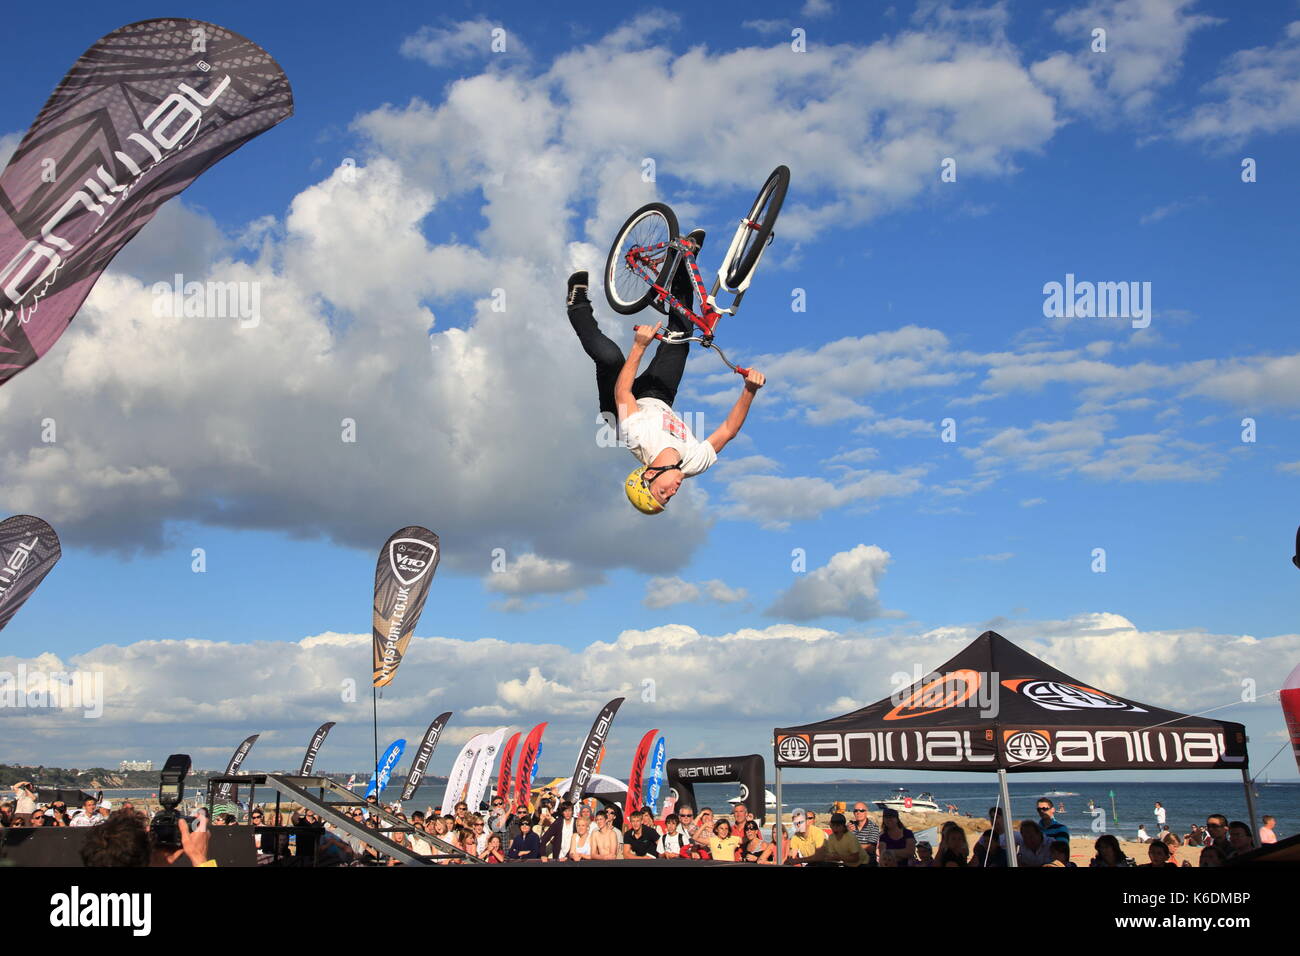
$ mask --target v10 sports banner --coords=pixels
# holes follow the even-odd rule
[[[319,727],[313,735],[304,755],[299,771],[298,776],[307,776],[311,775],[318,752],[329,732],[335,724],[334,722],[326,722]]]
[[[572,777],[572,783],[569,791],[564,798],[575,805],[581,800],[587,783],[595,772],[596,767],[614,718],[624,699],[620,697],[612,700],[604,706],[594,722],[583,746],[579,753]]]
[[[225,771],[225,776],[235,775],[260,734],[253,734],[244,740],[237,748],[230,758]],[[214,804],[218,801],[228,801],[232,798],[233,784],[220,784],[214,799]]]
[[[624,809],[626,817],[641,807],[645,781],[645,772],[651,748],[658,733],[658,729],[652,729],[643,736],[635,752],[628,779],[626,803]]]
[[[478,734],[471,737],[463,747],[453,765],[445,792],[441,812],[444,816],[453,813],[455,804],[461,800],[469,785],[471,772],[479,750],[487,736],[486,734]]]
[[[51,527],[40,518],[28,515],[15,515],[0,523],[0,629],[4,628],[61,557],[61,547],[57,536]]]
[[[436,534],[420,526],[407,526],[391,535],[382,549],[377,562],[373,611],[373,687],[382,687],[391,682],[400,664],[424,605],[432,579],[440,558],[439,538]]]
[[[522,732],[516,732],[506,743],[503,753],[501,766],[498,775],[495,798],[500,800],[505,804],[509,799],[513,758]]]
[[[52,93],[0,176],[0,385],[45,355],[65,330],[105,268],[128,241],[153,217],[159,207],[219,160],[293,113],[292,91],[283,70],[262,48],[236,33],[200,20],[169,18],[130,23],[100,39],[82,55]]]
[[[382,756],[365,793],[366,798],[372,795],[379,797],[387,785],[392,773],[400,760],[406,745],[406,739],[397,739],[391,743]]]
[[[666,782],[666,740],[661,735],[655,743],[649,762],[648,781],[645,806],[657,819],[660,806],[659,802],[662,790]]]
[[[523,807],[529,805],[531,784],[535,776],[541,748],[541,739],[548,722],[542,722],[534,727],[526,737],[520,753],[520,761],[516,779],[515,807]]]
[[[402,802],[410,800],[420,785],[430,760],[436,748],[444,727],[452,715],[452,712],[445,712],[434,719],[428,727],[421,741],[401,795]]]
[[[470,813],[478,810],[486,793],[492,771],[496,763],[506,728],[502,728],[487,735],[481,745],[471,772],[469,784],[465,799]]]

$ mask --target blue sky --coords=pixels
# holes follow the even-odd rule
[[[363,680],[367,653],[358,637],[325,666],[294,643],[316,634],[366,635],[376,550],[394,527],[420,522],[443,534],[445,556],[417,635],[460,643],[422,645],[388,693],[392,735],[414,735],[440,709],[477,710],[459,729],[528,724],[559,712],[553,756],[577,738],[604,698],[637,687],[641,671],[664,684],[669,710],[630,701],[619,753],[656,722],[674,727],[684,753],[766,751],[768,728],[844,711],[886,695],[892,670],[932,666],[990,626],[1084,680],[1164,706],[1199,711],[1237,699],[1245,678],[1270,691],[1299,659],[1297,573],[1287,560],[1300,511],[1300,348],[1293,315],[1297,160],[1300,6],[1164,2],[1079,5],[710,4],[685,16],[656,10],[633,22],[601,4],[569,4],[541,24],[526,4],[313,4],[309,16],[269,4],[195,4],[186,11],[246,34],[276,56],[295,87],[296,115],[207,172],[124,251],[57,349],[0,393],[12,507],[46,516],[64,538],[65,558],[5,633],[7,661],[47,652],[69,667],[121,666],[143,687],[186,697],[171,712],[214,756],[264,726],[268,762],[294,751],[321,719],[342,721],[321,761],[358,767],[368,752],[368,713],[340,707],[328,682],[346,659]],[[730,355],[769,373],[740,439],[655,523],[628,513],[618,485],[633,459],[593,444],[591,370],[562,317],[563,278],[572,267],[600,268],[618,222],[654,197],[710,232],[701,263],[709,273],[766,170],[782,161],[792,168],[791,198],[742,310],[718,335]],[[146,328],[136,346],[177,365],[174,380],[100,353],[147,304],[149,286],[179,271],[221,279],[244,268],[265,284],[264,324],[248,333],[213,327],[189,338]],[[19,10],[12,25],[24,41],[1,68],[0,146],[11,149],[67,66],[96,36],[155,11],[127,2],[109,12],[77,3],[58,21]],[[134,691],[97,722],[59,724],[30,756],[69,764],[169,752]],[[1082,280],[1151,282],[1154,317],[1141,332],[1122,321],[1045,319],[1043,286],[1070,273]],[[719,422],[738,384],[708,354],[692,358],[678,408]],[[1273,700],[1220,713],[1249,725],[1261,763],[1283,740]],[[42,467],[29,422],[52,410],[65,425],[68,461]],[[656,131],[620,90],[655,89],[674,110]],[[314,353],[326,333],[330,360],[287,385],[284,367]],[[365,464],[336,440],[340,414],[358,417]],[[148,641],[177,641],[185,680],[158,664]],[[812,673],[785,680],[799,641],[818,648]],[[597,293],[597,314],[625,346],[632,321],[614,316]],[[228,366],[189,368],[195,352],[230,347]],[[250,660],[264,661],[243,704],[237,687]],[[364,172],[350,193],[338,167],[347,156]],[[1090,29],[1108,27],[1109,52],[1089,53]],[[507,29],[507,53],[486,49],[491,27]],[[491,574],[494,547],[507,553],[514,574]],[[939,159],[957,159],[957,182],[940,183]],[[498,285],[513,303],[503,317],[489,310]],[[657,183],[639,181],[643,156],[656,158]],[[194,547],[206,549],[207,573],[190,572]],[[1257,161],[1258,182],[1242,183],[1242,158]],[[790,50],[791,29],[806,31],[807,54]],[[419,410],[405,435],[393,407]],[[792,289],[806,290],[807,312],[791,312]],[[957,442],[939,440],[944,418],[956,420]],[[1106,573],[1091,571],[1093,548],[1106,549]],[[1257,441],[1240,440],[1245,417],[1256,420]]]

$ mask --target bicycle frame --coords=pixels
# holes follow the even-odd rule
[[[628,251],[625,258],[629,269],[641,276],[656,292],[654,302],[662,305],[670,315],[674,309],[703,332],[700,336],[688,337],[675,333],[658,333],[655,338],[670,344],[685,344],[693,342],[714,350],[731,370],[746,377],[750,369],[733,364],[713,341],[716,325],[723,315],[733,315],[749,283],[748,276],[729,308],[718,310],[715,304],[715,295],[721,286],[721,278],[715,279],[713,291],[707,293],[692,249],[679,237],[674,237],[671,241],[644,248],[633,248]],[[677,270],[684,266],[689,270],[691,282],[702,305],[702,315],[698,315],[674,297],[670,290]],[[660,251],[674,257],[663,286],[657,282],[658,268],[651,272],[649,266],[659,264],[655,254]],[[739,247],[739,230],[724,265]]]

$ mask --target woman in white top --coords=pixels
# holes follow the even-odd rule
[[[574,861],[591,860],[591,829],[589,819],[579,818],[575,822],[575,829],[570,844],[569,859]]]

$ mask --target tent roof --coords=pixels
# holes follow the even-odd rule
[[[851,713],[802,726],[775,729],[774,745],[777,767],[880,768],[968,771],[1006,770],[1010,772],[1066,770],[1242,768],[1247,764],[1246,738],[1242,724],[1186,715],[1130,700],[1082,682],[1046,664],[993,631],[987,631],[934,672],[888,698]]]

